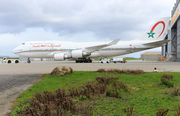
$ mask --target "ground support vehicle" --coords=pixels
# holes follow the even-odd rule
[[[102,59],[98,62],[103,63],[110,63],[111,62],[110,59],[104,58],[106,59]]]
[[[10,63],[8,64],[13,63],[19,63],[19,60],[17,59],[7,59],[5,56],[2,60],[2,63]]]
[[[119,63],[117,62],[122,63],[126,63],[126,61],[127,63],[126,58],[118,57],[113,57],[113,60],[111,60],[115,63]]]

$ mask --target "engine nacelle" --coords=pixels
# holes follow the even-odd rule
[[[82,57],[91,55],[91,53],[82,51],[83,50],[74,50],[72,51],[71,52],[72,58],[82,58]]]
[[[67,58],[69,57],[65,54],[61,53],[58,54],[54,54],[54,60],[58,61],[62,61],[66,59]]]

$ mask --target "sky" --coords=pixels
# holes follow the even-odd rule
[[[173,7],[176,0],[0,0],[0,50],[0,56],[7,56],[16,57],[17,55],[13,54],[12,50],[16,47],[27,41],[43,41],[47,40],[64,41],[85,42],[89,42],[112,41],[116,39],[120,39],[122,41],[127,41],[135,39],[157,20],[162,17],[171,16],[171,11]],[[140,54],[144,52],[134,53],[129,55],[125,55],[125,57],[140,57]],[[150,50],[153,51],[159,51],[162,49],[160,48]]]

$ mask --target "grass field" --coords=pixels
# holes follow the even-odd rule
[[[126,60],[142,60],[142,59],[130,57],[126,57]]]
[[[73,101],[85,107],[93,106],[93,115],[103,115],[107,116],[114,115],[128,115],[122,113],[128,110],[128,108],[133,108],[133,115],[138,116],[155,116],[159,108],[170,109],[166,116],[171,116],[177,114],[176,109],[180,101],[180,97],[176,96],[171,93],[178,91],[176,87],[180,87],[180,73],[176,72],[166,72],[169,74],[173,74],[174,78],[173,77],[172,81],[175,87],[169,88],[161,83],[161,76],[164,72],[153,73],[147,72],[143,74],[134,75],[120,74],[115,73],[111,74],[105,73],[100,73],[89,71],[75,71],[71,74],[59,77],[49,75],[45,75],[45,78],[41,81],[35,84],[27,90],[20,95],[15,102],[14,106],[14,110],[11,115],[15,115],[24,109],[27,104],[29,100],[34,94],[38,92],[49,91],[54,91],[59,88],[63,89],[63,88],[67,90],[71,88],[78,88],[82,86],[85,82],[89,82],[94,81],[96,77],[101,76],[110,76],[119,77],[119,81],[125,83],[129,89],[128,93],[123,91],[120,98],[116,97],[109,97],[104,94],[92,96],[88,100],[87,98],[83,99],[80,97],[76,97]],[[18,104],[21,103],[21,105]]]

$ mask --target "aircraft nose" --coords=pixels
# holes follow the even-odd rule
[[[22,50],[18,47],[17,47],[13,49],[13,53],[16,54]]]
[[[17,52],[16,47],[14,50],[13,48],[13,53],[16,54]]]

